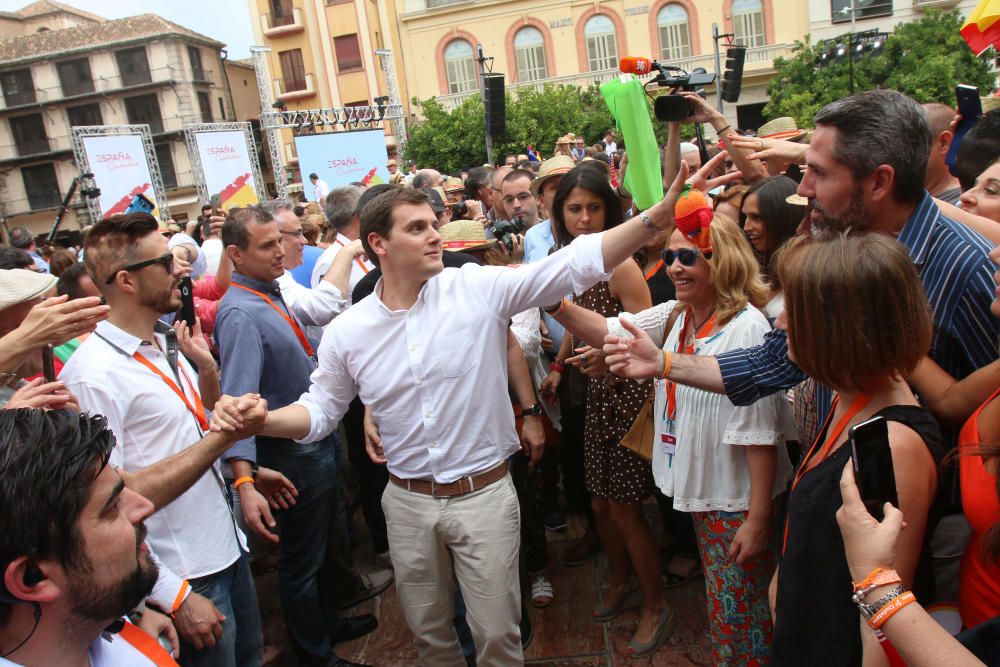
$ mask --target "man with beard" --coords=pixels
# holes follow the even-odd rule
[[[161,471],[173,495],[147,495],[159,509],[149,520],[149,545],[163,564],[161,579],[170,571],[180,578],[171,594],[156,601],[172,615],[181,637],[181,659],[185,665],[237,666],[261,664],[262,638],[255,590],[246,555],[245,540],[230,510],[226,488],[214,462],[236,438],[217,441],[208,433],[204,407],[213,405],[219,393],[218,369],[205,340],[181,324],[175,331],[158,320],[162,315],[179,309],[181,268],[169,250],[155,218],[142,212],[101,221],[93,227],[85,242],[86,267],[111,308],[109,315],[64,366],[61,377],[83,410],[105,415],[118,444],[112,452],[112,461],[126,481],[160,464],[174,463]],[[201,449],[205,456],[186,466],[176,458]],[[183,473],[186,479],[167,482]],[[188,359],[198,366],[197,374]]]
[[[155,510],[152,502],[130,489],[109,461],[116,439],[101,416],[90,417],[67,411],[46,411],[24,408],[0,411],[0,498],[0,521],[0,664],[36,666],[89,664],[93,667],[175,664],[165,650],[135,626],[121,620],[150,593],[157,578],[157,568],[144,542],[146,531],[143,521]],[[114,634],[101,633],[118,620]]]

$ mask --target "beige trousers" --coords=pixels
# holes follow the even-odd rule
[[[521,665],[524,661],[520,638],[520,594],[518,572],[520,529],[519,507],[514,487],[509,474],[502,479],[473,493],[452,498],[436,498],[407,490],[390,481],[383,495],[382,506],[386,517],[391,558],[395,573],[397,594],[409,627],[414,635],[421,663],[429,667],[465,667],[465,662],[452,621],[454,613],[454,587],[457,579],[467,608],[467,619],[477,648],[477,664],[481,667]]]

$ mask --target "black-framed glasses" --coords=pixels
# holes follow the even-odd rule
[[[162,265],[168,274],[172,274],[174,270],[174,255],[170,251],[161,256],[121,267],[112,273],[106,280],[106,285],[111,285],[119,273],[123,271],[136,271],[157,264]]]
[[[700,252],[699,250],[690,248],[685,248],[675,251],[671,249],[666,249],[660,253],[664,261],[664,264],[668,267],[672,265],[675,259],[679,260],[682,266],[691,267],[696,265]]]

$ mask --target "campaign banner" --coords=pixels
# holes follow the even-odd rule
[[[80,137],[87,156],[87,160],[97,186],[101,192],[99,203],[102,218],[124,213],[136,194],[142,194],[156,205],[152,215],[159,216],[158,204],[141,134],[119,135],[108,135],[89,135]]]
[[[385,133],[381,130],[368,130],[364,131],[327,133],[294,137],[304,191],[307,199],[314,200],[313,187],[309,179],[309,174],[314,173],[331,188],[356,182],[372,185],[388,182],[389,175],[386,166],[388,158],[385,146]]]
[[[251,152],[247,144],[245,131],[239,130],[226,130],[224,131],[195,131],[194,135],[207,191],[210,195],[220,194],[220,206],[225,210],[259,203],[257,184],[254,179]]]

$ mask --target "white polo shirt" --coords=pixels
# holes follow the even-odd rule
[[[156,334],[156,346],[145,342],[104,320],[72,356],[60,373],[60,378],[77,397],[82,411],[103,414],[118,441],[110,456],[110,464],[130,472],[146,468],[186,449],[203,437],[198,423],[179,398],[158,375],[132,357],[137,350],[169,378],[175,378],[165,355],[160,349],[166,350],[165,336]],[[224,486],[217,463],[184,493],[147,519],[148,541],[162,562],[175,573],[186,579],[217,573],[238,560],[241,545],[246,549],[245,538],[237,527],[223,491]],[[179,368],[183,370],[180,385],[192,407],[198,382],[197,375],[182,355],[178,355]]]

